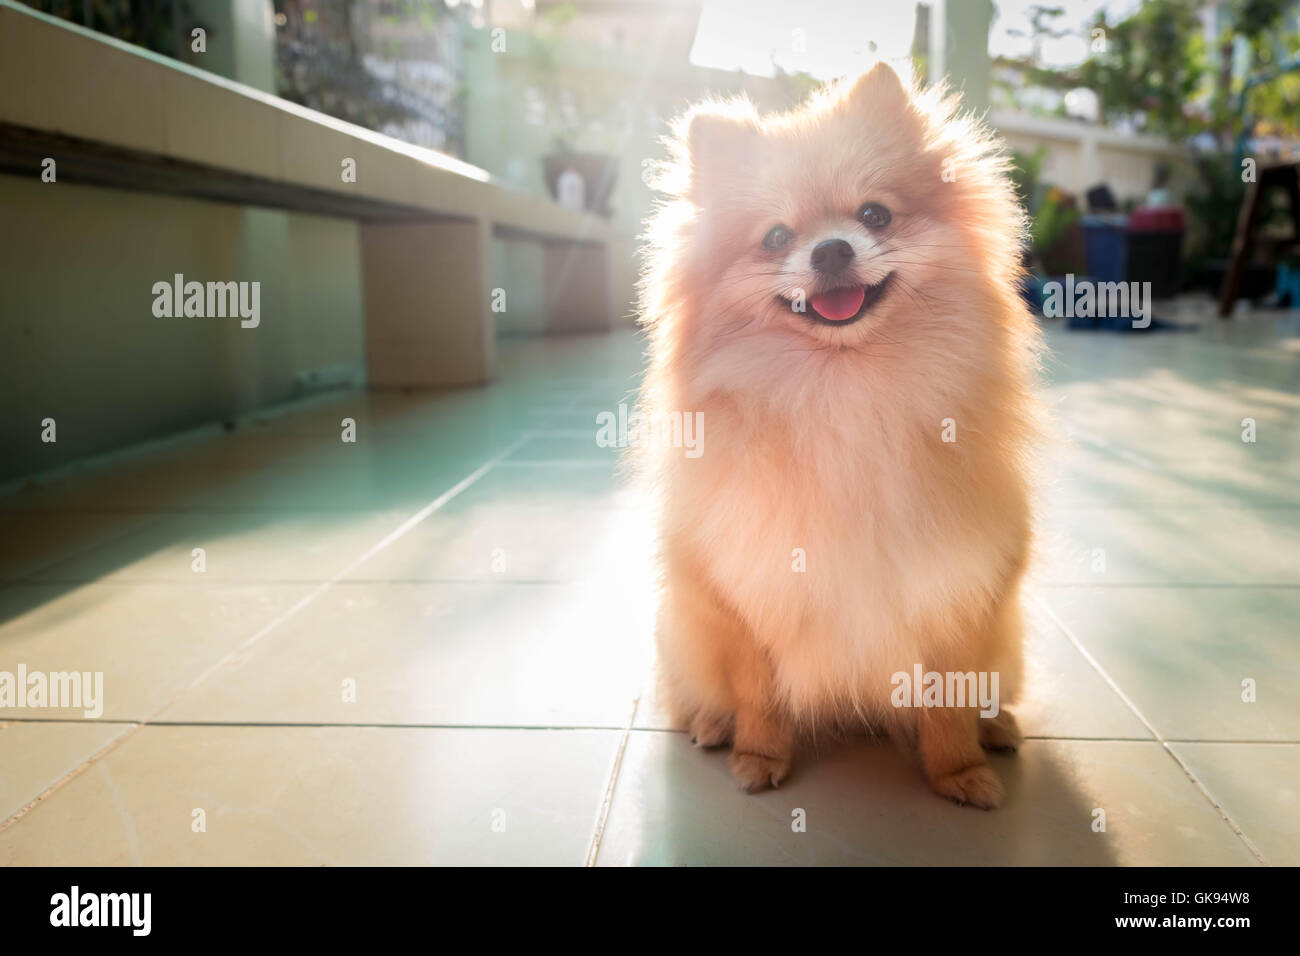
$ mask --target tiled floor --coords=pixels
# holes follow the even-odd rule
[[[642,346],[631,336],[505,341],[500,384],[442,395],[346,392],[255,420],[233,433],[177,440],[0,500],[0,671],[103,671],[102,717],[48,708],[0,714],[0,864],[403,863],[941,863],[1300,864],[1300,321],[1257,317],[1195,332],[1124,336],[1051,331],[1050,394],[1065,440],[1048,452],[1041,554],[1029,603],[1031,692],[1019,715],[1029,738],[1019,755],[993,758],[1008,788],[1007,807],[992,814],[955,807],[930,794],[905,757],[873,739],[823,741],[779,791],[745,797],[729,781],[725,755],[694,750],[654,703],[648,529],[641,496],[621,482],[612,451],[595,444],[595,413],[615,409],[635,385]],[[358,442],[340,442],[340,418],[358,421]],[[1242,418],[1256,420],[1257,442],[1242,442]],[[1241,700],[1245,680],[1255,681],[1255,702]]]

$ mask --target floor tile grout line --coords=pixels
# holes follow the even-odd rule
[[[192,581],[187,577],[158,577],[154,578],[127,578],[43,579],[35,581],[0,581],[0,587],[49,588],[75,586],[81,587],[92,586],[127,588],[160,588],[206,592],[221,588],[276,587],[295,589],[326,583],[329,579],[322,578],[282,579],[256,578],[233,578],[213,577],[206,581]],[[473,577],[455,577],[401,578],[387,577],[359,578],[334,582],[334,586],[373,585],[425,586],[430,585],[517,585],[535,587],[568,587],[593,584],[592,578],[579,576],[548,578],[512,578],[503,574],[494,573]]]
[[[625,726],[612,762],[609,775],[596,816],[586,858],[584,862],[584,867],[594,867],[598,856],[627,746],[634,726],[640,703],[640,694],[632,700]],[[572,399],[566,409],[570,410],[575,409],[583,399],[579,396]]]
[[[540,731],[577,731],[685,734],[687,729],[655,726],[633,726],[629,728],[624,724],[553,724],[350,721],[226,720],[151,720],[147,721],[150,727],[203,728],[342,729],[483,730]],[[92,721],[85,718],[29,717],[7,717],[0,721],[0,725],[77,725],[128,726],[143,723],[144,719],[120,718],[98,718]],[[1118,736],[1025,734],[1022,739],[1030,741],[1075,743],[1079,742],[1159,744],[1150,737]],[[1290,740],[1247,739],[1243,738],[1220,739],[1164,737],[1166,743],[1220,746],[1269,746],[1300,747],[1300,739]],[[854,738],[890,740],[887,734],[857,734]]]
[[[540,458],[530,458],[522,457],[514,459],[507,467],[528,466],[552,466],[575,467],[588,465],[607,467],[615,460],[615,456],[601,456],[588,459],[582,458],[558,458],[554,457]]]
[[[152,720],[220,669],[239,659],[263,638],[313,602],[336,582],[352,572],[478,481],[499,462],[524,444],[534,434],[530,429],[468,475],[414,514],[399,526],[328,580],[323,582],[286,610],[210,666],[142,721],[131,726],[32,800],[0,823],[0,835],[11,828],[44,800],[137,733]]]
[[[33,517],[104,515],[177,517],[182,516],[214,516],[284,514],[305,515],[351,513],[357,511],[401,510],[400,501],[387,506],[358,508],[337,507],[298,507],[290,505],[258,507],[243,504],[235,505],[172,507],[96,506],[80,508],[11,508],[0,505],[0,517]],[[1279,500],[1259,501],[1223,498],[1217,499],[1177,501],[1160,500],[1098,501],[1089,499],[1076,501],[1064,499],[1053,506],[1060,511],[1129,511],[1158,512],[1219,510],[1224,511],[1300,511],[1300,502]],[[580,458],[547,457],[537,458],[514,458],[498,463],[504,469],[542,468],[605,469],[617,460],[615,455]]]
[[[1257,860],[1263,865],[1270,865],[1259,849],[1197,776],[1159,731],[1088,650],[1048,603],[1039,594],[1031,594],[1030,598],[1039,606],[1103,680],[1148,730],[1155,740],[1178,765],[1186,776]]]
[[[134,735],[140,728],[141,724],[131,723],[123,731],[43,790],[30,800],[21,806],[0,824],[0,834],[4,833],[22,819],[31,811],[69,782],[82,774],[93,764],[113,750],[121,742]]]
[[[196,590],[206,590],[219,587],[247,587],[252,585],[300,587],[325,583],[329,578],[280,578],[212,577],[205,581],[192,581],[193,576],[113,577],[114,571],[109,576],[78,578],[0,579],[0,587],[45,588],[94,585],[109,587],[159,587]],[[1153,583],[1063,584],[1035,582],[1034,587],[1040,591],[1139,590],[1184,590],[1293,591],[1300,590],[1300,583],[1228,584],[1198,583]],[[506,575],[493,573],[472,577],[390,577],[360,578],[335,584],[371,584],[380,583],[398,585],[485,584],[511,584],[539,586],[588,584],[591,579],[579,576],[546,578],[513,578]],[[607,509],[603,514],[626,514],[616,509]],[[590,514],[599,509],[588,509],[585,513]]]
[[[1160,590],[1278,590],[1284,591],[1300,589],[1300,583],[1262,583],[1264,584],[1225,582],[1119,582],[1097,583],[1070,583],[1043,581],[1033,581],[1034,588],[1040,591],[1047,590],[1066,591],[1118,589],[1137,590],[1143,589]]]
[[[640,694],[633,699],[625,726],[610,769],[610,773],[598,809],[584,866],[589,868],[595,866],[608,819],[628,742],[634,727],[640,701]]]
[[[108,726],[122,725],[127,726],[146,723],[151,727],[198,728],[345,729],[480,730],[545,731],[592,731],[622,733],[627,729],[625,724],[513,724],[467,723],[406,723],[375,721],[338,722],[328,721],[187,720],[125,719],[97,719],[93,723]],[[90,722],[84,719],[30,718],[10,718],[0,723],[36,725],[84,725]]]

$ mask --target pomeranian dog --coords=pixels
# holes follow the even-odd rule
[[[790,773],[796,742],[818,728],[884,730],[916,754],[931,788],[955,802],[997,808],[1005,794],[983,751],[1016,748],[1022,738],[1005,704],[1014,701],[1022,670],[1019,589],[1030,546],[1029,455],[1039,430],[1034,394],[1039,332],[1019,294],[1023,220],[998,142],[939,88],[920,90],[882,62],[856,80],[827,87],[794,112],[761,117],[745,99],[698,104],[677,121],[657,187],[668,194],[649,222],[640,302],[651,348],[642,397],[648,415],[699,414],[705,440],[695,456],[659,442],[644,460],[658,497],[662,591],[657,633],[663,697],[698,746],[731,746],[730,768],[740,786],[751,791],[777,785]],[[974,680],[992,676],[1000,701],[990,709],[974,701]]]

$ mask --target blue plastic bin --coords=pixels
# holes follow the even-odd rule
[[[1127,217],[1122,214],[1089,214],[1082,217],[1087,272],[1095,280],[1101,282],[1115,282],[1126,281],[1127,240]]]
[[[1286,264],[1279,264],[1277,272],[1277,278],[1276,295],[1280,306],[1296,309],[1300,309],[1300,268]]]

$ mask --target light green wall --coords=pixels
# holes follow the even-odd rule
[[[185,34],[180,58],[199,67],[269,93],[275,93],[275,31],[272,0],[187,0],[186,7],[191,16],[180,25]],[[191,22],[203,25],[207,31],[205,52],[197,53],[192,50]]]
[[[502,183],[538,195],[546,194],[540,158],[548,149],[544,133],[524,123],[522,94],[502,77],[500,55],[491,52],[488,32],[465,29],[465,160],[488,170]],[[491,287],[506,289],[506,312],[494,315],[498,335],[540,334],[545,330],[544,285],[544,252],[539,243],[494,239],[491,245]]]
[[[53,468],[82,457],[242,413],[310,391],[309,374],[317,371],[325,384],[364,380],[364,341],[358,237],[354,221],[107,189],[0,176],[0,204],[6,223],[0,234],[0,345],[7,373],[0,381],[0,481]],[[237,318],[155,318],[152,285],[179,272],[196,281],[260,281],[261,320],[258,328],[241,328]],[[57,444],[40,442],[40,421],[48,416],[57,419]]]
[[[494,315],[497,335],[531,335],[545,333],[546,327],[544,264],[544,251],[542,243],[494,238],[491,244],[490,276],[492,289],[500,288],[505,291],[505,310]]]

